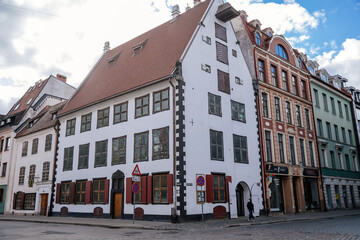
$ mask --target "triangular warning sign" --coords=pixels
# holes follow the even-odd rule
[[[132,175],[141,176],[141,173],[139,169],[138,165],[137,163],[132,173]]]

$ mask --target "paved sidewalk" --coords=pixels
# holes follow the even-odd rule
[[[63,224],[90,226],[113,228],[144,229],[142,230],[186,230],[197,229],[220,228],[228,228],[232,227],[256,225],[280,223],[285,222],[303,221],[335,218],[347,216],[360,215],[360,209],[353,209],[349,210],[339,210],[324,212],[309,212],[297,214],[280,214],[268,216],[264,216],[256,217],[255,222],[248,222],[246,217],[240,217],[236,219],[218,219],[203,221],[173,224],[168,222],[144,221],[135,220],[134,225],[131,220],[109,219],[85,218],[63,217],[26,216],[14,215],[0,215],[0,221],[12,221],[33,222],[40,223]]]

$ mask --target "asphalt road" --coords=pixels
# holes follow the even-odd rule
[[[34,239],[38,240],[43,239],[173,239],[171,240],[180,239],[244,239],[249,240],[257,239],[261,240],[266,239],[274,239],[279,240],[286,239],[324,239],[328,240],[335,239],[360,239],[360,216],[349,216],[330,219],[312,221],[303,221],[284,223],[257,225],[226,228],[214,226],[214,221],[210,221],[202,223],[188,223],[179,230],[148,230],[126,229],[114,229],[73,225],[51,224],[24,222],[0,221],[0,239]],[[200,228],[199,224],[203,225]]]

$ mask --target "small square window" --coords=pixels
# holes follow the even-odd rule
[[[239,77],[235,77],[235,83],[241,85],[243,85],[243,79],[242,81]]]
[[[237,51],[234,49],[232,49],[232,55],[233,57],[237,57]]]
[[[211,73],[211,66],[210,66],[206,64],[201,64],[201,69],[206,72],[209,73]]]
[[[211,38],[207,36],[203,35],[202,38],[203,41],[210,45],[211,45]]]

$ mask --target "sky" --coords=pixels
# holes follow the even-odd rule
[[[104,43],[109,40],[111,49],[171,19],[171,7],[178,3],[181,12],[185,11],[186,6],[193,7],[193,0],[104,0],[100,1],[90,0],[0,0],[0,114],[6,114],[21,96],[37,81],[58,73],[67,76],[67,83],[77,88],[102,54]],[[318,0],[314,1],[288,0],[227,0],[236,10],[245,10],[248,15],[248,21],[259,19],[262,24],[261,28],[271,27],[275,33],[286,37],[293,47],[306,54],[309,58],[318,62],[321,68],[325,68],[330,75],[339,74],[349,80],[346,86],[353,86],[360,89],[360,16],[360,0]]]

